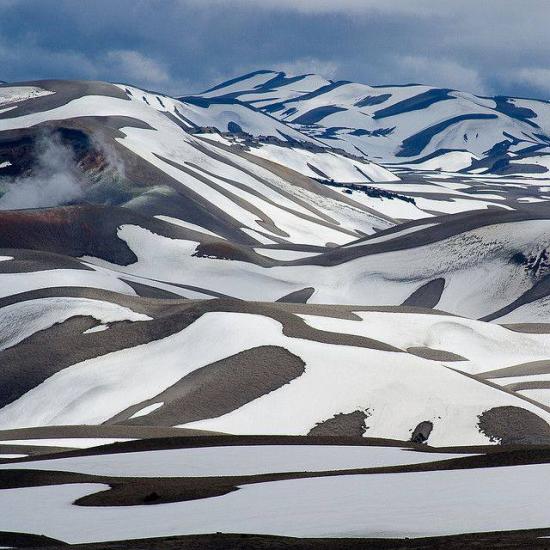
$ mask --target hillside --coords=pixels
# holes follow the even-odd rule
[[[550,131],[548,102],[482,97],[417,85],[377,87],[261,71],[218,85],[200,95],[177,98],[127,85],[92,81],[49,80],[0,85],[0,417],[0,501],[8,512],[0,516],[0,547],[94,543],[104,547],[134,538],[134,548],[150,548],[155,536],[167,547],[223,548],[235,533],[252,537],[250,547],[353,548],[355,537],[370,538],[374,549],[401,540],[407,549],[469,544],[535,544],[548,533],[546,475],[550,437],[550,178],[545,167]],[[484,499],[469,499],[474,484]],[[403,538],[428,537],[411,546]]]
[[[330,81],[315,75],[288,76],[284,73],[271,71],[258,71],[232,79],[214,87],[201,94],[206,100],[245,103],[328,145],[390,165],[403,165],[418,169],[440,169],[444,171],[477,174],[528,174],[532,177],[547,177],[550,167],[550,105],[549,101],[500,96],[482,97],[460,91],[413,84],[394,86],[371,86],[345,81]]]

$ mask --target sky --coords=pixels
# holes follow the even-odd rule
[[[291,74],[316,73],[330,79],[355,81],[373,85],[419,83],[462,90],[482,95],[509,95],[550,99],[550,0],[0,0],[0,79],[9,82],[49,78],[93,79],[128,83],[177,96],[196,93],[232,77],[259,69],[281,70]]]

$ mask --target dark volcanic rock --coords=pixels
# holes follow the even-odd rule
[[[493,441],[497,441],[503,444],[542,444],[546,445],[550,444],[550,425],[544,420],[532,412],[522,408],[513,406],[503,406],[499,407],[495,407],[484,412],[479,417],[479,430]]]
[[[309,431],[308,436],[355,436],[362,437],[367,429],[365,422],[369,415],[367,411],[358,410],[350,413],[343,413],[337,414],[333,417],[317,424]]]
[[[440,299],[445,286],[445,278],[436,278],[424,284],[415,291],[404,301],[402,305],[407,306],[411,306],[433,308],[436,306]]]
[[[415,428],[410,439],[411,442],[418,443],[426,443],[433,429],[433,423],[430,421],[421,421]]]

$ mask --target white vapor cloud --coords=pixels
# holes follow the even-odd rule
[[[327,79],[334,79],[338,70],[338,64],[334,62],[311,57],[304,58],[300,58],[291,62],[274,65],[274,70],[282,71],[290,75],[297,75],[313,73],[321,76]]]
[[[126,79],[131,82],[137,81],[147,83],[163,84],[170,80],[170,76],[168,71],[162,63],[133,50],[114,50],[107,53],[106,60],[115,72],[120,75],[120,79]]]
[[[57,206],[84,199],[88,191],[97,183],[97,170],[94,176],[88,174],[75,159],[72,148],[62,142],[58,134],[45,131],[38,139],[34,148],[34,161],[30,173],[16,178],[0,178],[0,210],[11,210]],[[89,135],[91,150],[100,155],[102,160],[100,182],[123,179],[125,175],[125,166],[123,160],[119,157],[111,139],[99,131]]]
[[[464,66],[455,61],[447,59],[437,59],[420,56],[414,56],[411,55],[398,58],[397,63],[399,70],[404,76],[403,82],[412,82],[429,85],[454,88],[458,90],[471,92],[480,95],[486,94],[490,92],[489,88],[482,77],[475,69]]]
[[[209,6],[213,8],[217,6],[250,7],[264,10],[293,11],[305,14],[344,13],[353,16],[363,14],[376,13],[413,15],[418,16],[431,15],[439,11],[441,2],[435,2],[431,0],[388,0],[384,1],[376,0],[260,0],[179,0],[179,4],[184,7],[192,4],[196,6]]]
[[[542,92],[546,94],[550,93],[550,68],[536,67],[529,68],[524,68],[519,70],[512,78],[516,81],[526,83],[538,89]]]
[[[31,176],[17,178],[7,181],[4,186],[5,193],[0,197],[0,210],[9,210],[55,206],[67,203],[81,197],[83,193],[83,174],[74,160],[72,150],[62,144],[55,135],[45,135],[37,142],[36,163]]]

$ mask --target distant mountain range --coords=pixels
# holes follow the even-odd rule
[[[234,124],[239,124],[239,104],[243,103],[273,117],[310,137],[333,147],[383,163],[411,165],[416,168],[436,169],[474,173],[517,173],[546,174],[550,167],[550,101],[499,96],[482,97],[460,91],[421,85],[371,86],[344,81],[330,81],[316,75],[288,76],[283,72],[257,71],[230,80],[201,93],[202,105],[217,110],[223,108],[227,114],[235,109]],[[262,130],[242,119],[242,128],[256,135]]]

